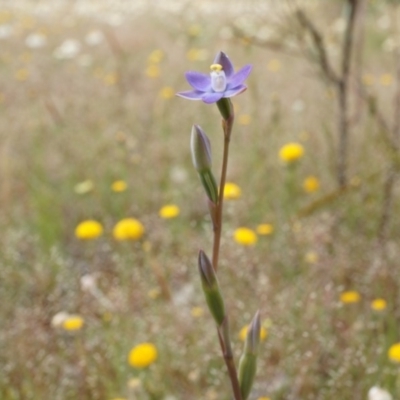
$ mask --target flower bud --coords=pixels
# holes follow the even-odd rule
[[[225,316],[225,311],[224,302],[220,290],[216,274],[212,265],[209,259],[205,253],[200,249],[198,260],[198,266],[200,274],[203,291],[205,296],[208,307],[213,317],[216,322],[218,327],[223,323]]]
[[[211,147],[210,142],[207,136],[200,126],[196,125],[193,125],[191,135],[191,147],[192,159],[195,169],[200,173],[207,170],[210,170],[212,165],[211,152]]]
[[[256,373],[257,365],[257,357],[258,347],[260,340],[261,325],[259,311],[257,311],[249,327],[243,353],[239,365],[239,381],[242,397],[243,400],[246,400],[250,394]]]

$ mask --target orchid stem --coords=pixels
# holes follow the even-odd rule
[[[215,271],[217,272],[218,268],[219,252],[220,246],[220,242],[222,230],[222,218],[223,208],[224,190],[226,179],[228,162],[230,138],[233,126],[234,119],[234,115],[233,111],[228,119],[223,119],[222,123],[224,134],[224,139],[223,156],[221,173],[219,189],[219,194],[218,201],[216,209],[216,215],[214,227],[213,249],[212,264]],[[233,110],[233,107],[230,108]]]

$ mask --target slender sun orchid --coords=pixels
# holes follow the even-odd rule
[[[224,98],[229,98],[238,95],[246,90],[247,86],[243,84],[249,75],[252,69],[252,65],[247,65],[235,73],[233,65],[225,53],[219,52],[215,58],[213,63],[210,68],[211,72],[209,75],[193,71],[188,71],[185,75],[188,82],[195,90],[176,93],[179,96],[191,100],[201,100],[205,103],[209,104],[214,103]]]

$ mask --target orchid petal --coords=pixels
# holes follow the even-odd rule
[[[202,98],[202,101],[208,104],[214,103],[221,99],[223,97],[225,97],[225,93],[223,92],[211,92],[203,94]]]
[[[243,85],[240,85],[235,88],[226,90],[223,95],[224,98],[229,98],[237,95],[243,92],[247,89],[247,86]]]
[[[204,93],[205,92],[197,91],[186,91],[182,92],[179,92],[175,94],[178,96],[186,99],[193,100],[201,100]]]
[[[185,75],[188,82],[194,89],[205,92],[209,90],[211,83],[211,79],[209,75],[208,75],[193,71],[188,71]]]
[[[227,55],[223,52],[219,52],[215,58],[214,63],[214,64],[218,64],[221,65],[226,77],[229,78],[234,74],[234,69],[233,65]]]
[[[246,80],[250,73],[252,69],[252,65],[246,65],[241,69],[233,75],[232,75],[228,81],[228,87],[230,88],[234,88],[242,84]]]

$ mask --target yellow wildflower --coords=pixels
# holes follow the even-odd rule
[[[125,181],[121,180],[116,180],[118,181],[114,181],[111,186],[112,191],[117,192],[122,192],[126,190],[127,188],[127,184]]]
[[[281,62],[277,59],[272,59],[272,60],[268,62],[267,67],[269,71],[274,72],[278,72],[281,68]]]
[[[66,317],[62,323],[62,327],[64,330],[71,331],[75,331],[79,330],[83,327],[84,323],[84,319],[78,315],[68,315],[70,316]]]
[[[180,212],[180,210],[178,206],[173,204],[169,204],[162,207],[159,211],[159,216],[164,219],[170,219],[174,218],[178,216]]]
[[[153,78],[158,78],[160,75],[160,69],[158,65],[154,64],[150,64],[146,69],[145,72],[148,77]]]
[[[22,82],[27,80],[29,76],[29,70],[28,70],[24,68],[20,68],[22,69],[18,69],[15,73],[14,76],[16,80]]]
[[[204,314],[204,309],[201,307],[193,307],[191,310],[191,315],[196,318],[202,317]]]
[[[256,229],[257,234],[262,235],[269,235],[273,233],[274,229],[274,228],[272,224],[259,224]]]
[[[396,343],[391,346],[388,351],[388,356],[391,361],[398,363],[400,363],[400,343]]]
[[[238,199],[241,195],[241,189],[238,185],[234,184],[236,183],[226,182],[224,188],[224,199],[229,200]]]
[[[172,87],[166,86],[161,89],[159,94],[161,98],[168,100],[169,99],[173,98],[175,93],[174,89]]]
[[[208,57],[208,50],[206,49],[191,48],[187,53],[186,56],[188,60],[193,62],[196,61],[202,61],[207,59]]]
[[[135,219],[131,218],[127,218],[119,221],[114,227],[113,231],[113,235],[115,239],[120,241],[127,240],[137,240],[141,238],[144,233],[144,228],[141,222]]]
[[[241,125],[249,125],[251,122],[251,116],[247,114],[240,114],[238,117],[238,124]]]
[[[356,291],[344,291],[346,292],[342,292],[340,296],[340,301],[344,304],[358,303],[359,302],[361,298],[360,294]]]
[[[374,75],[370,74],[371,73],[367,73],[362,76],[362,83],[366,86],[372,86],[374,83],[375,79]]]
[[[239,227],[241,228],[236,229],[234,233],[234,239],[237,243],[242,245],[245,246],[250,246],[254,245],[257,241],[257,237],[256,233],[252,230],[248,228],[244,227]]]
[[[388,86],[392,85],[393,81],[393,76],[391,74],[387,73],[386,74],[382,74],[380,77],[380,82],[382,86]]]
[[[318,190],[320,185],[319,180],[314,176],[308,176],[303,182],[303,187],[304,191],[308,193],[312,193]]]
[[[260,397],[256,400],[271,400],[270,397],[269,397],[263,396],[265,397]]]
[[[132,367],[137,368],[145,368],[149,366],[154,363],[157,358],[158,354],[157,349],[152,343],[142,343],[132,348],[128,356],[128,362]]]
[[[313,251],[310,251],[305,254],[305,261],[310,264],[316,264],[318,261],[318,255],[317,253]]]
[[[239,338],[243,341],[247,340],[246,339],[249,326],[247,325],[240,330],[239,334]],[[262,341],[266,339],[268,332],[267,334],[267,329],[263,326],[261,326],[260,335],[260,340]]]
[[[89,180],[85,180],[75,185],[74,189],[75,193],[80,194],[85,194],[93,190],[94,189],[94,185],[93,181]]]
[[[116,84],[118,81],[118,74],[114,72],[110,73],[109,73],[104,76],[103,79],[104,84],[108,86],[112,86]]]
[[[376,311],[382,311],[386,309],[387,305],[387,303],[385,299],[381,298],[376,298],[378,299],[374,299],[371,303],[371,308]]]
[[[194,24],[190,26],[188,30],[188,34],[193,37],[196,37],[200,35],[201,33],[201,25],[197,24]]]
[[[147,294],[149,298],[153,299],[157,299],[161,294],[161,290],[158,288],[152,288],[154,289],[150,289]]]
[[[296,161],[301,158],[304,154],[304,149],[302,145],[298,143],[297,143],[292,142],[285,145],[281,148],[279,152],[279,156],[281,160],[287,163],[292,163]]]
[[[80,239],[84,240],[88,240],[95,239],[102,235],[103,231],[103,227],[102,226],[98,221],[92,220],[87,220],[78,224],[78,225],[75,230],[75,236]]]
[[[164,53],[161,49],[157,49],[153,51],[152,51],[148,57],[148,62],[152,64],[156,64],[161,62],[164,57]]]

